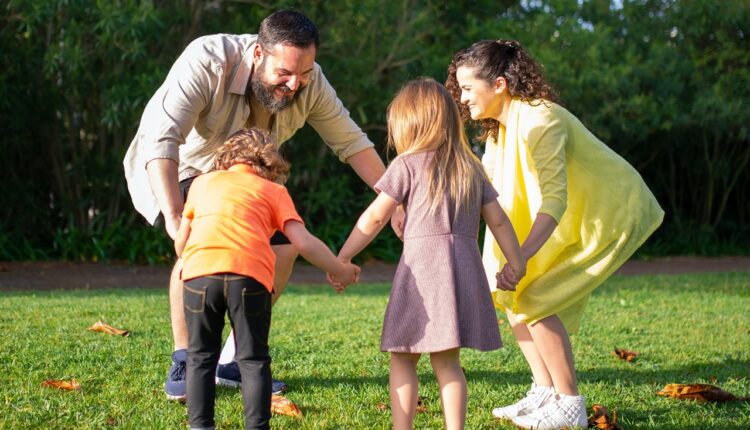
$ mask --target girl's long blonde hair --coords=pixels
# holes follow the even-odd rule
[[[422,78],[406,83],[397,94],[389,106],[387,112],[388,134],[388,145],[396,150],[398,155],[430,151],[436,151],[427,169],[430,204],[429,212],[434,213],[446,192],[457,207],[466,205],[470,207],[481,202],[481,190],[477,175],[486,175],[479,160],[470,148],[463,127],[459,110],[451,95],[445,87],[432,78]]]

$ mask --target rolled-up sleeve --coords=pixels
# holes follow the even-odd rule
[[[218,76],[221,72],[201,51],[200,38],[187,47],[174,64],[165,81],[149,102],[144,112],[139,130],[140,153],[143,166],[153,159],[166,158],[179,162],[179,146],[183,143],[198,119],[199,115],[208,105],[218,83]]]
[[[315,96],[307,121],[315,130],[341,161],[345,162],[348,158],[357,153],[374,146],[367,136],[351,118],[349,112],[337,96],[335,91],[327,80],[318,66],[316,66],[315,75],[311,83]]]
[[[521,130],[522,137],[527,143],[533,164],[536,171],[542,199],[539,213],[544,213],[552,217],[559,223],[567,208],[567,177],[565,148],[568,141],[568,134],[564,123],[559,119],[548,109],[542,105],[537,108],[527,117]]]

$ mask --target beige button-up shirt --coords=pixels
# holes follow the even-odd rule
[[[258,36],[218,34],[198,38],[187,47],[173,65],[165,81],[150,100],[145,108],[139,128],[125,156],[124,165],[126,179],[134,206],[150,223],[154,223],[160,211],[149,182],[145,166],[150,160],[168,158],[178,162],[179,181],[210,171],[214,158],[214,152],[230,135],[244,126],[252,111],[245,100],[245,91],[253,69],[252,50]],[[309,84],[298,92],[292,104],[275,115],[271,132],[275,135],[279,145],[289,139],[307,122],[313,127],[324,141],[342,161],[359,152],[373,146],[367,136],[352,119],[316,62]]]

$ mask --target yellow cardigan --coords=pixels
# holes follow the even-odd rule
[[[485,237],[483,261],[496,305],[499,309],[511,309],[524,323],[531,324],[550,315],[558,315],[570,333],[577,332],[585,305],[590,293],[623,264],[662,222],[664,212],[636,170],[588,131],[580,121],[563,107],[550,102],[525,102],[515,98],[510,104],[506,127],[500,127],[497,142],[492,139],[487,140],[482,162],[500,195],[499,200],[510,219],[521,243],[527,238],[537,213],[549,214],[559,223],[550,238],[528,263],[527,273],[514,292],[496,291],[495,275],[506,261],[489,230]]]

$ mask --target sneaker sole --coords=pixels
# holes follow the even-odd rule
[[[241,384],[239,381],[238,381],[216,377],[215,380],[216,385],[218,385],[233,388],[239,388]]]
[[[186,402],[187,396],[185,395],[180,395],[176,396],[174,395],[166,394],[167,400],[174,401],[176,401],[184,403]]]

